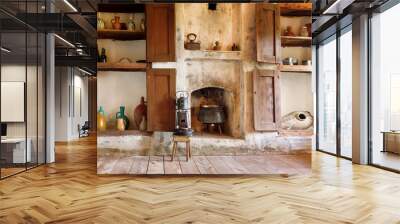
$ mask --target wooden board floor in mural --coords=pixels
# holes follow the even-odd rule
[[[305,174],[310,172],[311,166],[311,154],[302,154],[298,155],[273,155],[251,156],[194,156],[188,161],[183,157],[176,157],[172,162],[170,156],[98,156],[97,170],[98,174],[121,174],[142,175],[146,174],[151,175],[233,175],[256,174]]]
[[[42,166],[29,171],[0,181],[0,223],[139,223],[177,223],[279,223],[283,224],[304,223],[360,223],[383,224],[400,223],[400,175],[373,167],[353,164],[349,161],[319,152],[312,152],[312,173],[307,175],[279,176],[243,176],[217,177],[201,176],[179,177],[162,176],[154,178],[123,175],[102,176],[96,174],[96,139],[85,138],[80,141],[67,144],[58,144],[56,148],[56,163]]]

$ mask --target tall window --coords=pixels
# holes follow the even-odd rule
[[[398,58],[400,50],[400,43],[398,39],[399,30],[393,28],[398,26],[400,19],[400,5],[397,5],[380,14],[374,15],[371,20],[372,28],[372,39],[371,57],[372,61],[371,86],[371,109],[370,113],[371,123],[372,151],[371,155],[373,164],[382,166],[393,169],[400,170],[400,76],[400,70]]]
[[[345,29],[340,37],[340,140],[340,154],[345,157],[352,158],[352,37],[351,26]]]
[[[318,125],[318,149],[324,151],[332,153],[336,153],[336,135],[337,131],[336,126],[336,78],[336,41],[335,37],[333,37],[325,43],[319,45],[318,52]]]

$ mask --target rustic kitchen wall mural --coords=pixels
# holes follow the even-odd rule
[[[97,132],[98,152],[98,174],[164,175],[201,174],[304,174],[310,171],[312,141],[314,121],[311,50],[311,3],[220,3],[216,4],[198,3],[177,4],[99,4],[98,21],[98,128]]]

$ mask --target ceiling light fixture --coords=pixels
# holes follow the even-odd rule
[[[6,48],[2,47],[0,48],[2,52],[3,51],[7,53],[10,53],[12,51]]]
[[[323,15],[335,15],[342,14],[344,9],[346,8],[354,2],[354,0],[337,0],[322,12]]]
[[[76,48],[76,46],[62,37],[56,34],[53,35],[58,38],[58,39],[62,41],[66,44],[73,48]]]
[[[74,12],[78,12],[78,10],[67,0],[63,0],[65,4],[67,4]]]
[[[83,69],[78,67],[78,70],[90,76],[94,75],[93,74]]]

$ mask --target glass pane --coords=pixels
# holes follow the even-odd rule
[[[341,68],[340,76],[340,109],[341,131],[341,145],[340,149],[341,151],[341,155],[350,158],[352,157],[352,34],[351,30],[343,34],[340,38],[340,70]]]
[[[2,128],[1,151],[1,155],[2,177],[8,176],[25,170],[26,162],[30,162],[31,152],[26,140],[25,98],[26,84],[26,32],[3,32],[1,35],[1,46],[3,50],[1,50],[1,120]],[[28,145],[28,151],[26,150]]]
[[[38,37],[39,38],[38,45],[38,79],[37,77],[38,85],[38,141],[38,164],[42,164],[45,163],[45,106],[45,61],[46,57],[45,50],[45,34],[39,34]]]
[[[38,148],[37,136],[38,128],[38,121],[37,117],[38,113],[37,101],[38,95],[37,96],[38,90],[37,86],[38,76],[38,69],[37,65],[38,61],[38,51],[37,47],[38,43],[38,36],[36,32],[28,32],[27,35],[28,58],[27,67],[27,80],[26,84],[27,88],[27,97],[26,101],[27,105],[26,109],[27,111],[27,133],[28,151],[30,148],[30,159],[27,164],[28,168],[33,167],[37,165],[38,156],[37,152]]]
[[[326,151],[332,153],[336,153],[336,43],[335,39],[327,43],[319,46],[318,51],[318,145],[320,150]]]
[[[398,59],[398,54],[400,51],[400,43],[398,40],[398,29],[393,29],[400,20],[400,5],[397,5],[392,8],[382,13],[377,15],[372,18],[372,76],[371,85],[372,91],[371,103],[372,139],[372,163],[393,169],[400,170],[400,77],[400,69]]]

